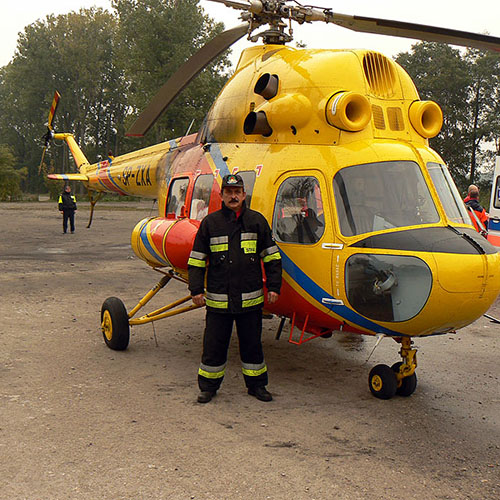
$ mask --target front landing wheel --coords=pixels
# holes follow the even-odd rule
[[[370,371],[369,378],[369,385],[371,393],[376,397],[380,399],[390,399],[396,394],[397,388],[397,379],[393,370],[388,365],[378,364]]]
[[[104,302],[101,309],[101,327],[105,343],[110,348],[114,350],[124,350],[128,347],[130,334],[129,318],[125,307],[123,303],[119,298],[113,297],[109,297]]]
[[[415,372],[411,376],[405,377],[401,380],[401,383],[397,389],[396,393],[401,396],[406,397],[412,395],[416,388],[417,384],[417,377]],[[404,363],[398,362],[391,367],[394,372],[398,373],[400,369],[400,366]]]

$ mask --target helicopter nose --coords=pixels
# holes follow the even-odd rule
[[[490,268],[494,271],[495,267],[493,262],[494,257],[483,255],[433,255],[437,265],[437,280],[440,287],[445,291],[451,293],[470,293],[483,294],[488,287],[489,278],[493,278],[493,275],[489,276]]]
[[[500,290],[500,253],[478,234],[467,233],[468,229],[461,231],[444,228],[434,228],[427,232],[418,233],[419,238],[412,241],[411,235],[405,234],[398,243],[394,241],[394,234],[388,236],[382,235],[379,241],[374,238],[369,242],[374,246],[392,245],[394,250],[399,242],[399,250],[414,251],[409,255],[362,253],[353,254],[346,262],[346,288],[348,302],[356,312],[372,320],[383,322],[383,326],[411,336],[423,336],[446,333],[466,326],[482,316],[495,300]]]
[[[425,313],[435,333],[443,333],[461,328],[471,323],[483,315],[495,300],[500,291],[500,254],[496,253],[488,254],[463,255],[457,254],[434,254],[434,259],[436,264],[435,275],[436,282],[426,308]]]

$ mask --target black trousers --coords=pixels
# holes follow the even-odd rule
[[[67,232],[68,220],[69,218],[71,232],[75,232],[74,215],[75,211],[73,210],[63,210],[63,232],[65,233]]]
[[[251,388],[268,385],[267,368],[265,364],[261,340],[262,328],[262,310],[258,309],[251,312],[238,314],[215,313],[210,311],[206,311],[206,326],[203,341],[203,350],[202,359],[198,375],[198,383],[201,391],[217,391],[223,380],[227,358],[227,354],[232,332],[233,323],[236,322],[237,331],[239,342],[239,349],[245,383],[247,388]]]

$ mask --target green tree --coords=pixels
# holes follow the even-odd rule
[[[500,70],[499,66],[500,56],[471,49],[465,53],[444,44],[421,42],[412,46],[411,51],[397,55],[396,61],[403,66],[413,79],[422,99],[430,99],[436,101],[443,110],[444,120],[441,133],[430,141],[431,147],[438,151],[447,163],[456,182],[462,189],[476,180],[478,160],[484,170],[492,167],[492,155],[488,148],[488,143],[500,132],[498,113],[499,109],[498,100]]]
[[[113,6],[116,10],[119,21],[119,48],[120,64],[124,70],[128,84],[127,95],[130,114],[126,124],[131,125],[139,112],[143,110],[158,90],[178,68],[185,61],[209,40],[223,31],[223,25],[215,22],[206,15],[196,0],[113,0]],[[199,127],[206,113],[228,77],[227,69],[231,66],[227,56],[222,56],[209,65],[178,97],[144,140],[140,141],[140,145],[155,143],[185,134],[193,119],[195,127]],[[137,147],[138,141],[134,140],[132,148]]]
[[[14,166],[16,162],[14,156],[7,146],[0,145],[0,200],[5,201],[12,201],[20,198],[22,193],[20,187],[21,182],[27,173],[27,169],[25,167],[20,169],[15,169]]]
[[[107,11],[93,8],[58,16],[49,16],[26,27],[19,37],[16,53],[12,61],[0,72],[0,113],[4,118],[0,126],[0,134],[3,141],[11,145],[16,156],[29,166],[26,189],[37,190],[42,184],[42,179],[38,172],[42,143],[41,138],[45,131],[43,125],[47,118],[54,90],[58,90],[62,96],[54,126],[57,131],[72,132],[92,162],[97,154],[105,155],[108,149],[114,149],[117,145],[117,131],[123,128],[122,124],[126,109],[123,74],[114,62],[117,27],[116,18]],[[66,147],[51,147],[46,156],[47,163],[53,163],[57,171],[64,172],[73,170]]]
[[[492,157],[491,152],[485,152],[482,146],[485,142],[493,142],[500,134],[500,130],[498,117],[499,107],[498,103],[500,96],[500,57],[494,53],[469,50],[466,54],[465,59],[468,63],[471,81],[469,92],[469,120],[471,125],[468,131],[468,140],[470,156],[470,183],[476,182],[478,164],[481,165],[481,159],[486,160]]]

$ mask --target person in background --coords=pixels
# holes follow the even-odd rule
[[[470,185],[468,189],[468,194],[464,201],[470,216],[472,223],[477,231],[481,234],[486,237],[487,231],[487,227],[488,215],[484,208],[480,205],[479,200],[479,188],[475,185]]]
[[[63,216],[63,234],[67,233],[68,220],[69,220],[71,233],[74,233],[75,229],[74,214],[77,209],[76,201],[76,197],[71,194],[71,187],[67,184],[59,197],[58,203],[58,207],[60,212]]]

